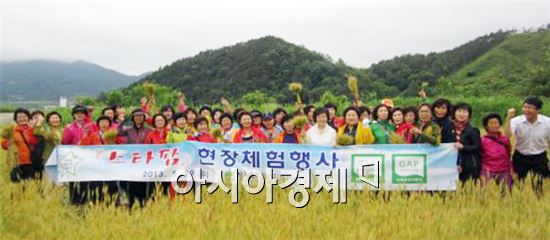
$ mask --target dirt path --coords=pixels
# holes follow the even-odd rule
[[[0,125],[3,125],[7,123],[11,123],[12,121],[12,117],[13,113],[0,113]]]

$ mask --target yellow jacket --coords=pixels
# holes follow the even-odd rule
[[[357,130],[355,138],[355,145],[357,145],[372,144],[375,140],[375,138],[370,128],[366,127],[364,127],[362,123],[358,122]],[[347,124],[344,124],[342,127],[338,128],[338,137],[342,136],[344,134],[346,127],[347,129]]]

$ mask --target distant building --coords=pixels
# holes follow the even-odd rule
[[[61,96],[59,100],[59,107],[67,107],[67,99],[68,98]]]

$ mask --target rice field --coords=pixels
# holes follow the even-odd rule
[[[64,186],[56,186],[45,177],[43,181],[32,181],[20,184],[9,183],[9,169],[4,159],[5,152],[0,149],[0,239],[104,239],[108,238],[133,239],[222,239],[256,239],[260,238],[277,239],[399,239],[550,239],[549,217],[550,213],[550,180],[545,180],[542,195],[538,195],[532,190],[529,178],[524,185],[515,183],[511,193],[493,184],[482,188],[470,185],[462,187],[455,192],[440,193],[352,191],[348,192],[348,202],[344,204],[332,204],[332,194],[324,191],[318,194],[310,190],[310,202],[306,207],[297,209],[288,202],[289,190],[274,187],[274,204],[265,204],[265,192],[254,195],[239,190],[239,204],[231,204],[231,196],[219,190],[211,195],[203,194],[203,203],[195,204],[193,194],[179,195],[174,202],[160,195],[143,209],[136,205],[133,210],[104,203],[77,207],[68,204],[68,189]],[[495,99],[467,99],[474,105],[475,123],[480,128],[479,119],[485,112],[497,110],[503,114],[508,107],[515,107],[520,111],[521,99],[502,101]],[[407,105],[411,101],[407,99],[395,99],[396,105]],[[547,103],[541,113],[548,115],[549,107]],[[462,99],[451,99],[456,102]]]
[[[255,196],[240,190],[238,204],[232,204],[230,195],[218,190],[212,195],[204,194],[202,204],[195,204],[193,195],[180,195],[172,203],[166,197],[158,197],[143,208],[136,205],[133,209],[105,204],[107,203],[77,207],[68,204],[68,192],[66,187],[56,186],[46,178],[42,181],[32,181],[20,184],[9,183],[7,165],[2,163],[0,167],[0,239],[104,239],[108,238],[135,239],[255,239],[259,238],[280,239],[346,239],[350,238],[373,239],[405,238],[412,239],[549,239],[550,191],[550,181],[545,179],[542,197],[538,195],[531,189],[528,179],[525,185],[515,184],[510,194],[494,184],[483,188],[469,185],[452,192],[431,194],[418,192],[396,192],[349,191],[347,204],[333,204],[330,192],[310,193],[310,204],[298,210],[288,203],[288,190],[274,189],[274,204],[265,204],[265,191]],[[0,160],[6,152],[1,151]]]

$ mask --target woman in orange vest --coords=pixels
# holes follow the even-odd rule
[[[282,121],[284,131],[277,136],[274,140],[273,143],[288,143],[299,144],[303,142],[301,138],[301,134],[297,131],[296,131],[294,123],[293,124],[292,119],[287,116],[285,116]]]
[[[18,182],[21,180],[31,179],[36,177],[36,172],[31,159],[32,152],[34,147],[38,141],[34,135],[34,130],[30,123],[31,113],[26,109],[20,108],[14,111],[13,119],[16,123],[12,130],[4,135],[1,146],[4,150],[8,150],[12,144],[16,146],[17,150],[17,159],[16,164],[11,171],[10,178],[12,182]]]

